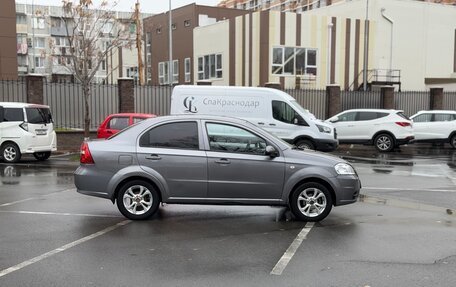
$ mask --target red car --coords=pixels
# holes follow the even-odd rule
[[[131,113],[119,113],[117,114],[112,114],[106,117],[100,126],[97,131],[97,138],[107,138],[125,128],[129,126],[145,119],[150,118],[157,117],[153,114]]]

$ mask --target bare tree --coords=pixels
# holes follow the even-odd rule
[[[129,32],[129,29],[116,20],[113,9],[117,3],[115,2],[110,5],[107,0],[103,0],[98,7],[94,7],[92,0],[79,0],[78,4],[68,0],[63,0],[63,16],[61,17],[66,33],[67,44],[69,48],[65,53],[60,53],[59,58],[59,65],[68,70],[81,85],[84,99],[84,137],[88,138],[90,134],[90,122],[91,124],[90,111],[91,83],[93,83],[97,72],[102,64],[106,65],[106,59],[108,54],[120,47],[130,47],[134,42]],[[105,37],[105,41],[100,40]]]

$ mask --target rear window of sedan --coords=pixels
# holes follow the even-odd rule
[[[190,149],[194,150],[199,149],[198,127],[196,122],[178,122],[176,123],[171,123],[165,124],[155,127],[151,129],[141,136],[139,145],[142,147],[165,148],[186,149]]]

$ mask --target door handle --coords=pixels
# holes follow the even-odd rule
[[[268,124],[271,126],[276,126],[276,124],[272,123]]]
[[[225,158],[221,158],[221,159],[215,161],[215,163],[222,164],[230,164],[230,160],[229,160]]]
[[[347,125],[347,127],[354,127],[356,125]]]
[[[145,157],[145,158],[149,160],[161,160],[161,157],[159,155],[155,154],[152,154]]]
[[[259,125],[264,125],[266,123],[262,122],[258,122]]]

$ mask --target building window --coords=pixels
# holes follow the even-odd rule
[[[42,37],[38,38],[39,37],[35,38],[35,48],[45,48],[45,38],[40,38]]]
[[[16,24],[22,25],[26,25],[27,23],[26,15],[21,15],[17,14],[16,17]]]
[[[101,63],[101,69],[102,71],[106,71],[106,60],[102,60]]]
[[[190,25],[190,20],[185,20],[184,22],[184,26],[187,27],[191,26]]]
[[[281,75],[309,75],[317,76],[317,50],[313,49],[309,49],[296,47],[274,47],[272,53],[272,74]]]
[[[20,67],[24,67],[27,66],[27,56],[22,56],[18,55],[17,58],[18,62],[18,66]]]
[[[35,17],[34,19],[33,17],[32,23],[32,27],[36,29],[45,29],[45,19],[40,17]]]
[[[164,61],[166,62],[160,62],[159,65],[158,69],[159,73],[158,72],[159,83],[160,85],[164,85],[169,84],[169,70],[168,65],[169,67],[169,61]],[[174,60],[173,63],[173,83],[178,83],[179,81],[179,69],[178,60]]]
[[[161,32],[161,28],[157,28],[156,31],[157,34],[161,34],[162,30]]]
[[[45,59],[41,57],[35,57],[35,68],[44,68],[45,64]]]
[[[198,80],[214,79],[218,78],[219,79],[223,77],[222,60],[222,55],[220,54],[210,54],[212,55],[207,55],[200,57],[198,57]]]
[[[185,76],[185,82],[187,83],[191,82],[191,63],[190,58],[185,58],[184,62]]]
[[[177,28],[177,26],[174,22],[172,25],[172,30],[176,30]]]

